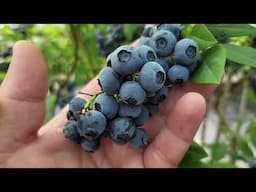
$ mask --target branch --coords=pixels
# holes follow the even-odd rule
[[[66,86],[69,80],[73,74],[77,65],[77,64],[79,60],[78,51],[79,41],[78,37],[79,31],[77,31],[77,29],[74,24],[69,24],[69,31],[73,46],[73,51],[74,59],[72,63],[71,62],[71,67],[69,71],[66,73],[65,78],[66,76],[65,80],[60,83],[60,86],[56,93],[56,97],[55,106],[56,106],[59,99],[60,95],[62,91]]]
[[[223,128],[224,127],[229,127],[229,124],[227,118],[226,120],[225,110],[227,106],[227,102],[230,96],[230,90],[231,82],[230,82],[232,71],[231,67],[227,69],[226,77],[227,75],[227,81],[224,85],[222,93],[220,97],[219,98],[219,102],[217,106],[217,108],[219,119],[220,120],[219,123],[215,140],[215,142],[219,142],[220,138]]]
[[[248,90],[249,82],[250,72],[246,71],[245,72],[245,73],[242,84],[242,91],[239,105],[239,109],[238,116],[241,117],[245,114],[246,108],[246,103]],[[236,126],[235,130],[234,135],[231,140],[230,147],[232,151],[236,154],[238,149],[237,147],[237,143],[239,136],[242,125],[242,121],[239,119],[236,125]],[[231,162],[234,163],[236,162],[236,160],[234,156],[231,156]]]

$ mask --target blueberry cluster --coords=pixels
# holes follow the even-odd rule
[[[115,143],[119,145],[129,143],[137,148],[145,145],[148,137],[147,133],[142,127],[149,117],[156,113],[159,105],[168,95],[169,90],[168,86],[182,83],[188,80],[190,75],[198,66],[200,62],[200,54],[198,45],[193,39],[181,39],[181,29],[179,25],[175,24],[162,24],[151,29],[153,31],[141,38],[137,47],[133,47],[129,45],[123,45],[114,50],[107,58],[106,65],[98,74],[98,83],[102,90],[99,93],[91,97],[87,102],[79,97],[72,99],[69,104],[69,110],[67,115],[68,121],[63,130],[65,137],[79,142],[84,151],[93,152],[100,146],[100,142],[103,137],[107,137]]]
[[[123,25],[121,24],[113,24],[111,27],[111,25],[107,27],[105,31],[101,31],[99,30],[95,33],[97,45],[97,49],[100,55],[105,56],[109,55],[116,47],[120,46],[122,42],[126,40],[124,33]]]
[[[132,41],[138,39],[141,35],[142,32],[144,28],[144,25],[138,25],[135,29],[131,35],[131,37],[127,37],[124,32],[125,30],[125,26],[122,24],[112,24],[114,25],[110,25],[104,30],[98,30],[95,32],[96,42],[97,48],[99,55],[107,57],[111,52],[121,45],[124,44],[125,41]]]

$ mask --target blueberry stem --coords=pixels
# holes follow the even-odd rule
[[[96,98],[99,94],[103,93],[104,92],[100,91],[95,94],[94,95],[82,92],[79,92],[79,94],[83,94],[91,97],[87,100],[87,101],[83,109],[83,112],[85,112],[89,110],[95,110],[95,106],[93,104]]]
[[[78,92],[78,94],[81,94],[89,96],[93,96],[94,95],[82,92]]]

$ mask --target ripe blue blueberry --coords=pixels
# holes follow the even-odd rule
[[[181,27],[177,24],[160,24],[159,26],[158,24],[157,30],[166,30],[174,34],[177,40],[181,35]]]
[[[198,53],[194,62],[189,66],[188,67],[190,73],[193,73],[199,66],[201,62],[200,59],[200,54]]]
[[[143,103],[146,97],[146,93],[138,82],[134,81],[125,81],[121,86],[119,93],[122,100],[124,102],[127,104],[134,105],[138,105]]]
[[[137,117],[134,119],[136,126],[142,126],[149,118],[149,112],[147,108],[143,105],[142,108],[141,112],[138,117]]]
[[[82,110],[83,109],[86,102],[85,100],[79,97],[74,97],[70,100],[69,104],[69,108],[67,114],[67,119],[70,120],[78,120]]]
[[[189,71],[187,67],[180,65],[176,65],[172,66],[168,71],[168,74],[167,75],[169,79],[172,82],[170,83],[177,84],[181,84],[189,79]]]
[[[66,122],[64,126],[63,133],[65,137],[66,138],[72,140],[77,140],[81,137],[80,136],[77,129],[77,121],[70,120]]]
[[[121,117],[129,117],[134,118],[138,117],[142,110],[142,106],[140,105],[132,105],[126,104],[122,102],[119,105],[118,115]]]
[[[138,80],[141,85],[143,88],[144,89],[149,92],[155,92],[161,88],[163,86],[166,79],[166,74],[164,70],[158,63],[154,62],[149,62],[145,64],[144,64],[140,72],[140,74]]]
[[[137,47],[136,46],[135,51],[137,51],[139,55],[139,56],[142,60],[143,61],[141,66],[139,67],[142,67],[142,65],[150,61],[155,61],[157,58],[155,51],[150,47],[145,45],[142,45]]]
[[[105,67],[99,72],[98,79],[98,83],[102,90],[103,91],[110,95],[114,95],[114,94],[118,93],[119,89],[120,89],[121,81],[122,81],[120,76],[115,72],[113,70],[111,67]]]
[[[89,140],[93,140],[99,137],[104,131],[107,125],[107,121],[106,118],[101,112],[92,110],[87,112],[83,115],[82,114],[78,122],[78,130],[79,134]]]
[[[148,135],[146,131],[142,128],[136,128],[133,138],[128,142],[135,147],[140,147],[147,144]]]
[[[164,57],[168,56],[173,52],[175,45],[177,41],[175,36],[170,32],[165,30],[161,30],[156,32],[155,32],[153,36],[151,38],[149,42],[149,46],[153,48],[155,51],[158,57]]]
[[[199,55],[199,48],[197,42],[193,41],[195,40],[185,38],[177,42],[177,43],[174,50],[174,54],[175,62],[179,64],[188,66],[192,64],[197,58],[198,53]]]
[[[124,45],[119,47],[110,54],[108,60],[107,65],[112,67],[113,70],[122,76],[125,76],[130,75],[134,73],[139,70],[139,69],[143,64],[143,62],[141,58],[139,57],[138,52],[136,52],[132,46],[126,45]]]
[[[150,97],[148,98],[148,102],[152,103],[153,104],[158,104],[163,101],[165,100],[168,95],[169,90],[168,89],[166,86],[164,86],[158,91],[157,91],[156,95],[152,97]]]
[[[108,119],[111,119],[115,117],[118,111],[118,107],[119,107],[117,102],[115,98],[112,96],[105,93],[101,93],[103,94],[98,95],[95,100],[94,103],[95,109],[100,112],[104,114]]]
[[[130,119],[132,118],[124,117],[120,117],[116,118],[110,122],[110,135],[109,135],[111,140],[118,144],[124,144],[126,143],[133,137],[135,130],[136,129],[134,120]]]
[[[167,73],[172,64],[170,59],[164,58],[159,58],[155,61],[159,64],[160,64],[163,69],[164,69],[165,73]]]
[[[80,142],[80,144],[83,150],[87,152],[91,152],[91,153],[96,151],[99,147],[100,145],[100,141],[99,139],[91,140],[85,139],[87,138],[82,138]]]

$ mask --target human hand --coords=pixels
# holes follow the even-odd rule
[[[113,143],[107,139],[103,139],[100,147],[95,153],[88,153],[83,151],[79,145],[64,138],[62,130],[66,121],[67,106],[47,124],[43,125],[46,109],[45,100],[48,88],[48,83],[47,69],[42,54],[32,43],[25,41],[19,41],[14,45],[12,62],[9,68],[7,75],[0,88],[0,167],[72,167],[76,168],[85,167],[89,168],[96,167],[121,167],[125,168],[134,167],[142,168],[165,167],[177,167],[182,158],[190,145],[197,130],[205,114],[206,103],[204,98],[218,86],[214,84],[208,85],[196,84],[189,82],[172,88],[166,100],[160,104],[158,113],[151,117],[144,127],[147,131],[149,136],[149,141],[147,146],[138,149],[133,147],[128,144],[124,145],[118,145]],[[88,93],[94,94],[100,89],[95,78],[84,87],[81,91]],[[82,98],[87,99],[87,96],[81,95]]]

